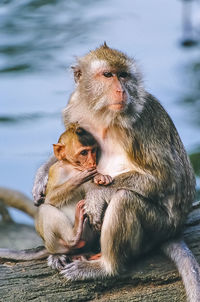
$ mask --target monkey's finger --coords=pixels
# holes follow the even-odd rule
[[[104,184],[105,186],[110,184],[111,182],[112,184],[112,179],[109,175],[105,175],[104,177],[105,181]]]
[[[113,181],[112,177],[108,175],[107,176],[109,180],[109,183],[112,183]]]
[[[81,209],[83,208],[85,204],[85,200],[83,199],[81,200],[77,203],[77,207]]]
[[[94,176],[93,182],[94,180],[94,183],[98,185],[99,183],[99,179],[95,177]]]
[[[91,170],[87,170],[87,171],[89,175],[94,175],[92,176],[97,175],[97,170],[95,169]]]
[[[95,172],[91,173],[91,172],[86,176],[84,178],[84,182],[85,182],[92,179],[96,174]]]
[[[80,210],[79,219],[82,225],[84,218],[84,214],[85,216],[84,210],[82,207]]]
[[[105,181],[105,176],[100,174],[98,176],[98,184],[104,184],[106,180]]]
[[[83,179],[84,178],[89,177],[93,177],[97,174],[97,170],[95,169],[91,169],[93,170],[86,170],[82,172]]]
[[[96,171],[97,173],[97,169],[95,168],[90,168],[86,170],[89,171]]]

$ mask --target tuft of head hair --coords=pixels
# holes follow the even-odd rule
[[[84,146],[92,146],[96,144],[96,141],[95,138],[92,136],[93,135],[81,127],[78,127],[76,131],[76,134],[80,143]]]
[[[142,84],[142,76],[134,59],[133,59],[129,57],[124,53],[118,50],[109,47],[105,41],[101,46],[91,51],[83,57],[77,58],[77,63],[71,68],[73,69],[75,82],[78,84],[81,79],[84,79],[84,75],[82,78],[83,73],[85,75],[89,71],[90,74],[90,66],[91,68],[93,62],[98,62],[102,63],[102,67],[104,63],[106,67],[107,66],[112,68],[111,69],[118,71],[127,71],[131,74],[133,79],[137,81],[141,86]]]
[[[111,68],[115,68],[121,70],[125,70],[129,69],[133,62],[132,59],[122,52],[115,49],[111,48],[105,42],[102,45],[94,50],[92,50],[83,58],[84,60],[89,61],[94,60],[98,60],[107,62]],[[80,59],[80,63],[82,60],[82,59]]]
[[[67,144],[71,144],[74,140],[78,139],[79,142],[84,146],[92,146],[96,144],[96,141],[92,135],[87,131],[81,127],[80,126],[78,122],[74,122],[76,123],[70,123],[67,128],[65,132],[60,136],[58,143]]]

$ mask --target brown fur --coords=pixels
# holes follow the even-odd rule
[[[70,123],[67,129],[59,138],[58,144],[54,144],[54,153],[58,160],[50,169],[46,191],[45,203],[48,207],[42,205],[36,218],[36,229],[44,241],[47,249],[50,253],[60,253],[63,249],[63,251],[72,253],[72,249],[81,247],[85,244],[81,240],[83,231],[84,219],[83,207],[84,201],[80,201],[85,195],[84,183],[93,178],[95,185],[100,184],[107,185],[113,180],[108,177],[97,173],[96,168],[96,161],[97,145],[96,141],[92,135],[80,127],[78,123]],[[84,240],[88,243],[89,241],[89,235],[87,230]],[[82,155],[83,150],[86,154]],[[54,207],[58,207],[55,211]]]
[[[66,278],[72,280],[92,278],[100,278],[121,273],[131,262],[157,245],[179,236],[195,194],[195,178],[187,155],[173,123],[167,113],[156,99],[145,90],[142,84],[141,77],[135,62],[120,52],[104,45],[79,59],[74,69],[77,86],[71,97],[69,104],[64,111],[64,121],[66,126],[71,122],[79,121],[80,125],[93,134],[101,149],[101,154],[97,168],[100,173],[109,175],[114,178],[114,184],[104,190],[97,189],[86,204],[85,210],[89,217],[92,225],[102,224],[101,237],[102,256],[100,260],[90,261],[77,261],[65,266],[62,272]],[[197,272],[197,276],[191,275],[187,277],[180,268],[181,264],[181,258],[173,257],[175,252],[174,245],[168,241],[167,246],[173,245],[172,249],[163,248],[170,257],[175,260],[186,283],[193,284],[186,279],[194,280],[195,287],[191,289],[187,288],[187,293],[190,301],[198,302],[200,291],[198,270],[200,272],[197,262],[195,268],[190,256],[187,252],[187,260]],[[127,72],[127,77],[123,77],[121,72]],[[177,244],[178,250],[182,249],[181,245]],[[57,267],[51,260],[51,265]],[[119,92],[122,97],[120,102]],[[105,211],[105,202],[107,207]],[[106,73],[110,73],[109,77]]]

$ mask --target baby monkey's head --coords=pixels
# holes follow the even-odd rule
[[[66,130],[60,137],[57,144],[53,144],[54,149],[54,153],[58,160],[65,160],[80,170],[84,170],[94,168],[96,168],[96,161],[98,144],[92,135],[80,126],[78,122],[74,123],[70,123]]]

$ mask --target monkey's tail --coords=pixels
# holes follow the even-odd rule
[[[2,203],[8,206],[13,207],[22,211],[26,213],[30,216],[34,218],[36,214],[37,210],[38,209],[34,206],[33,201],[24,194],[18,191],[11,189],[0,187],[0,201],[4,202]]]
[[[48,257],[49,255],[49,253],[44,246],[39,246],[39,247],[31,249],[19,250],[14,250],[1,248],[0,251],[0,258],[19,261],[24,261],[35,260],[44,259]]]
[[[191,251],[189,249],[183,240],[173,240],[175,241],[170,241],[164,244],[161,248],[165,255],[166,255],[175,263],[182,278],[185,288],[187,296],[187,301],[190,302],[200,302],[200,267]]]

